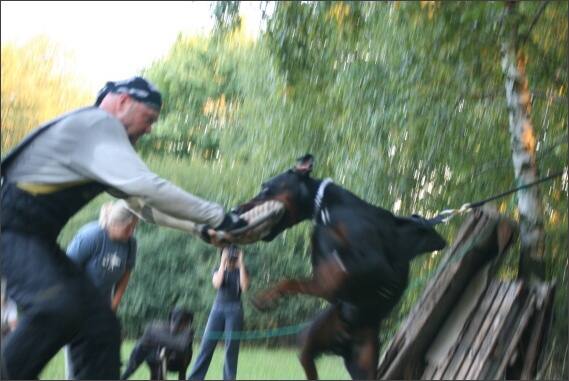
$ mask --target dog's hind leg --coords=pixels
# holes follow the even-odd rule
[[[304,348],[299,357],[299,360],[304,371],[306,376],[306,380],[318,380],[318,375],[315,363],[316,354],[309,350],[312,348]]]
[[[372,380],[376,379],[377,368],[379,357],[379,351],[378,330],[371,328],[358,329],[356,336],[352,342],[349,352],[344,355],[344,361],[346,368],[352,379],[365,380]]]
[[[154,362],[152,363],[148,363],[150,370],[150,380],[161,380],[161,366],[159,362]]]
[[[300,335],[301,351],[299,358],[308,380],[317,379],[318,375],[314,360],[323,353],[329,352],[339,355],[344,355],[346,344],[350,342],[350,335],[346,330],[341,318],[341,306],[336,304],[330,306],[319,314],[316,317],[310,326]]]
[[[192,358],[193,354],[192,350],[190,349],[187,353],[182,356],[179,371],[179,375],[178,380],[185,380],[186,378],[186,374],[187,368],[188,368]]]

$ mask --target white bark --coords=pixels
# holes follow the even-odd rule
[[[504,49],[502,60],[502,69],[505,76],[505,85],[511,140],[512,157],[516,181],[516,186],[525,185],[538,180],[538,172],[535,155],[535,137],[531,117],[531,103],[525,70],[525,58],[521,52],[518,58],[513,48],[509,47]],[[545,277],[544,268],[537,268],[530,262],[542,263],[544,254],[543,206],[538,186],[534,186],[518,192],[518,206],[520,217],[520,276],[527,276],[529,271],[539,278]]]

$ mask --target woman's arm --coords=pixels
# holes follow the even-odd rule
[[[120,303],[129,281],[132,271],[131,269],[127,269],[123,275],[119,280],[115,286],[115,290],[111,304],[111,309],[116,313],[118,309]]]
[[[248,290],[250,283],[250,279],[243,262],[243,253],[240,249],[239,251],[238,258],[238,265],[240,272],[240,287],[243,292],[245,292]]]
[[[228,259],[227,256],[227,251],[223,249],[221,256],[221,260],[220,265],[217,271],[213,273],[212,283],[215,288],[218,289],[222,286],[224,279],[224,275],[226,268]]]

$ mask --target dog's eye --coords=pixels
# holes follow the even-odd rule
[[[268,191],[270,188],[268,183],[263,183],[261,186],[261,188],[260,193],[264,193],[268,192]]]

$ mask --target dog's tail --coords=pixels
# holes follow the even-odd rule
[[[410,261],[417,256],[422,254],[440,250],[446,247],[447,243],[426,219],[418,215],[414,215],[409,218],[396,217],[397,221],[397,236],[398,252],[402,257],[402,261]]]

